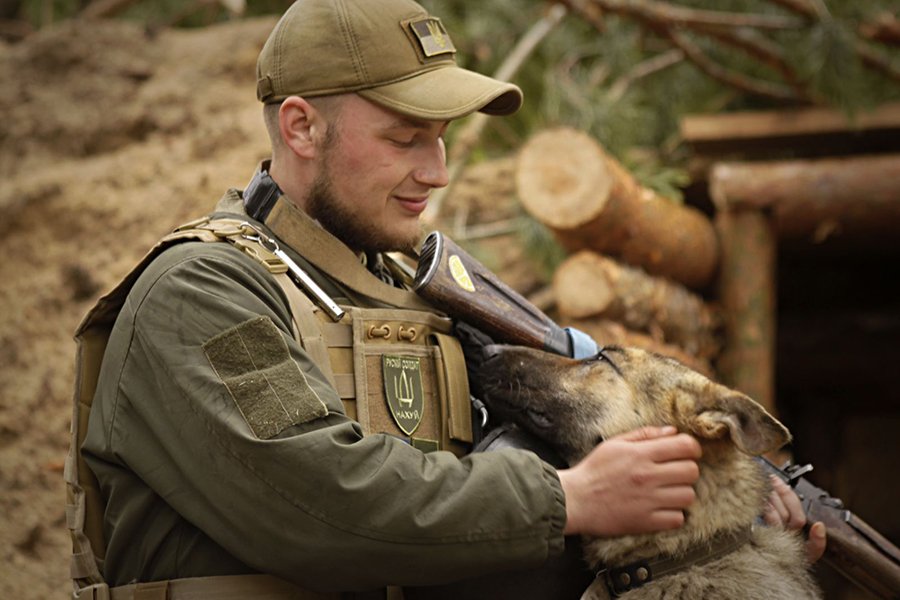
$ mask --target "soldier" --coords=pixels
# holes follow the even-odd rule
[[[77,598],[115,598],[336,598],[345,593],[383,597],[387,586],[431,586],[502,571],[535,569],[562,553],[567,534],[615,535],[678,528],[694,496],[699,446],[693,438],[664,429],[645,429],[603,443],[578,466],[556,469],[529,452],[515,449],[466,455],[474,439],[463,355],[447,318],[409,291],[409,274],[383,253],[416,247],[430,190],[447,184],[443,136],[450,121],[476,111],[502,116],[519,109],[520,89],[455,66],[454,45],[441,22],[410,0],[298,0],[281,18],[258,57],[258,92],[272,144],[272,159],[262,163],[245,191],[228,190],[211,215],[175,230],[88,316],[79,331],[81,372],[74,432],[84,439],[81,464],[75,443],[67,468]]]

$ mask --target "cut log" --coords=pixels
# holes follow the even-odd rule
[[[875,237],[886,240],[895,239],[900,225],[900,154],[845,158],[747,163],[720,163],[713,168],[710,180],[710,193],[719,209],[761,209],[771,214],[779,239],[790,240],[807,239],[819,243],[830,237],[842,236],[869,241]]]
[[[578,318],[599,317],[620,322],[630,329],[647,333],[656,339],[681,347],[690,354],[704,358],[712,358],[719,352],[719,343],[715,336],[720,320],[717,311],[707,306],[701,297],[682,286],[662,278],[650,276],[641,269],[627,266],[590,251],[581,251],[565,260],[556,271],[553,282],[559,312],[564,317]]]
[[[717,363],[718,373],[724,383],[748,395],[762,405],[773,415],[777,415],[774,398],[775,342],[775,300],[776,296],[775,265],[777,242],[771,221],[763,212],[755,210],[728,210],[717,213],[716,226],[722,240],[722,262],[719,280],[719,300],[724,316],[724,347]]]
[[[709,361],[694,356],[676,346],[658,341],[647,335],[629,330],[622,324],[614,321],[603,319],[570,319],[562,321],[564,325],[574,327],[589,335],[601,346],[632,346],[673,358],[685,365],[711,378],[715,377],[714,371]]]
[[[718,259],[718,244],[713,226],[700,211],[669,201],[644,188],[615,160],[604,152],[597,142],[583,132],[569,128],[556,128],[541,132],[529,140],[520,151],[516,171],[516,184],[518,195],[526,210],[537,220],[553,231],[560,244],[570,252],[586,249],[613,256],[629,264],[644,268],[647,272],[669,278],[693,288],[701,288],[709,284],[715,275]]]

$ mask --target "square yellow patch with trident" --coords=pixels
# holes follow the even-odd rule
[[[411,31],[418,40],[423,52],[426,57],[431,57],[443,54],[454,54],[456,50],[449,36],[440,20],[434,17],[426,17],[409,23]]]
[[[421,423],[425,408],[420,359],[417,357],[389,355],[383,355],[382,360],[385,394],[390,413],[400,429],[407,435],[411,435]]]

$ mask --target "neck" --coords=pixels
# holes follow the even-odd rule
[[[312,178],[296,165],[287,163],[278,154],[272,158],[269,168],[269,175],[278,185],[290,201],[298,208],[306,213],[306,200],[308,192],[312,185]]]

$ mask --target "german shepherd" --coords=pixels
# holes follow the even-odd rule
[[[788,430],[749,397],[710,380],[672,359],[634,348],[607,347],[591,359],[575,360],[523,347],[494,345],[484,348],[484,361],[473,374],[488,409],[549,443],[571,466],[577,463],[601,440],[647,425],[670,425],[699,439],[703,450],[695,498],[682,528],[650,534],[584,540],[585,559],[593,570],[603,569],[582,599],[600,599],[618,595],[629,600],[658,599],[727,599],[756,600],[821,598],[821,593],[808,572],[802,541],[796,533],[758,524],[771,486],[753,456],[779,448],[791,439]],[[666,570],[676,561],[676,571],[657,577],[652,570]],[[623,586],[637,577],[642,579],[640,587]]]

